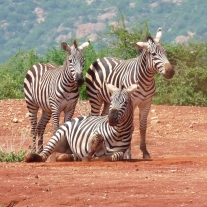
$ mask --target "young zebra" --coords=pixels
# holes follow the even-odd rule
[[[84,83],[82,72],[84,68],[84,61],[83,50],[87,48],[90,42],[83,43],[79,48],[75,39],[73,45],[69,46],[66,42],[62,42],[61,46],[63,50],[67,52],[66,59],[63,66],[59,67],[52,64],[40,64],[33,65],[27,73],[24,82],[24,90],[26,103],[29,113],[31,123],[32,145],[32,151],[35,152],[36,150],[36,137],[38,134],[38,149],[40,153],[43,148],[43,135],[47,124],[52,116],[53,117],[54,133],[59,127],[59,121],[60,113],[64,110],[64,121],[68,121],[72,118],[78,98],[79,94],[78,88]],[[42,115],[40,120],[37,125],[37,114],[40,107],[42,110]]]
[[[103,102],[104,106],[101,116],[102,115],[108,114],[108,110],[110,101],[110,97],[109,92],[105,84],[105,82],[112,84],[121,89],[122,84],[126,87],[133,84],[138,80],[139,88],[132,97],[134,106],[139,106],[140,132],[140,148],[143,153],[143,158],[150,158],[150,155],[146,147],[146,139],[147,119],[150,108],[151,107],[152,99],[155,93],[155,83],[154,76],[156,71],[167,79],[171,79],[174,75],[175,72],[172,66],[169,62],[167,58],[165,49],[159,44],[162,34],[161,29],[159,28],[155,39],[148,37],[146,42],[142,42],[132,43],[140,52],[140,56],[137,58],[127,60],[123,60],[118,58],[113,58],[108,57],[97,59],[90,67],[87,72],[86,77],[86,87],[89,100],[91,107],[91,115],[96,116],[100,115],[100,110]],[[126,158],[131,158],[130,148],[126,154]]]
[[[54,152],[67,153],[57,158],[57,161],[62,161],[85,160],[89,161],[94,158],[103,160],[108,161],[115,161],[122,160],[124,156],[125,151],[129,148],[131,141],[133,130],[133,113],[134,111],[131,96],[138,88],[138,84],[134,84],[125,89],[119,89],[114,86],[110,84],[106,84],[106,86],[111,94],[112,93],[111,99],[111,103],[109,109],[109,115],[103,116],[86,116],[72,119],[72,120],[67,122],[58,129],[55,134],[44,148],[40,155],[31,153],[25,156],[25,162],[35,162],[46,161],[49,156]]]

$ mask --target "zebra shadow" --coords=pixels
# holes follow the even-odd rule
[[[153,161],[153,159],[124,159],[121,161],[126,162],[144,162]]]

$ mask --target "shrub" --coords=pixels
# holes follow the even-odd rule
[[[207,88],[205,87],[204,87],[207,80],[207,70],[202,68],[197,67],[195,68],[186,68],[183,70],[177,70],[172,80],[167,80],[160,76],[156,76],[156,93],[153,99],[153,104],[168,105],[175,105],[198,106],[207,106]]]
[[[160,76],[155,76],[157,88],[155,96],[153,100],[153,104],[178,105],[186,105],[207,106],[207,90],[204,86],[207,81],[207,41],[205,42],[189,42],[184,44],[176,45],[163,43],[167,53],[168,59],[175,68],[176,72],[172,80],[166,80]],[[8,62],[0,66],[0,99],[24,98],[23,89],[23,82],[27,71],[32,65],[38,62],[48,63],[49,62],[53,62],[58,65],[62,65],[66,55],[62,49],[53,47],[52,49],[48,49],[44,56],[38,57],[37,53],[33,50],[25,52],[19,50],[16,55],[10,58]],[[144,40],[147,35],[150,34],[147,22],[139,24],[134,23],[130,28],[126,28],[125,24],[125,20],[122,14],[116,25],[111,25],[108,32],[103,34],[106,37],[101,39],[106,42],[107,46],[96,51],[92,43],[89,46],[84,52],[85,60],[84,77],[86,72],[92,63],[98,58],[105,56],[113,56],[125,59],[137,57],[137,52],[130,42],[141,40]],[[86,88],[84,84],[80,89],[80,99],[87,99]]]
[[[25,52],[19,50],[16,55],[10,58],[8,62],[0,66],[0,80],[1,84],[0,85],[0,99],[15,99],[22,98],[24,97],[23,90],[23,84],[26,73],[29,68],[34,64],[38,62],[38,58],[36,52],[33,50]]]
[[[26,151],[24,151],[20,149],[19,151],[15,152],[8,152],[10,153],[6,152],[0,151],[0,162],[23,162],[24,160],[24,156],[26,155]]]

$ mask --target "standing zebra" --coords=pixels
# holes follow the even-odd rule
[[[29,71],[28,71],[24,80],[24,90],[26,103],[29,113],[31,124],[31,131],[33,143],[32,144],[32,151],[35,152],[36,150],[36,137],[38,134],[38,149],[40,153],[43,148],[43,136],[46,126],[50,119],[52,114],[53,119],[54,133],[59,127],[59,123],[60,113],[64,110],[64,121],[68,121],[72,118],[78,98],[79,94],[78,88],[84,83],[82,72],[84,68],[84,61],[83,50],[89,46],[89,42],[84,43],[78,47],[75,39],[71,47],[64,41],[61,45],[63,50],[67,52],[66,59],[63,66],[59,67],[52,64],[42,64],[40,63],[32,66]],[[42,115],[40,120],[37,125],[37,114],[40,107],[42,110]]]
[[[62,161],[85,160],[89,161],[94,158],[99,159],[106,161],[113,161],[122,160],[124,156],[125,151],[129,148],[131,141],[133,130],[133,114],[134,110],[133,105],[131,98],[131,94],[138,89],[138,85],[134,84],[130,86],[126,89],[119,89],[114,86],[110,84],[106,84],[106,86],[111,94],[112,93],[111,99],[111,103],[109,109],[109,115],[103,116],[87,116],[83,117],[75,118],[67,122],[59,128],[40,154],[40,155],[31,153],[25,156],[25,161],[28,162],[42,161],[46,161],[49,156],[54,152],[66,153],[57,158],[57,161]]]
[[[151,107],[152,99],[155,93],[155,83],[154,76],[156,71],[167,79],[171,79],[174,75],[175,71],[169,62],[166,56],[166,51],[159,43],[162,35],[161,28],[159,28],[155,39],[148,37],[146,42],[142,42],[132,43],[140,52],[140,56],[137,58],[127,60],[123,60],[118,58],[113,58],[107,57],[96,60],[90,67],[87,72],[86,77],[86,87],[89,100],[91,107],[91,114],[96,116],[100,115],[100,110],[103,102],[104,106],[101,116],[102,115],[108,114],[108,110],[110,101],[110,97],[109,92],[105,84],[106,82],[114,85],[120,89],[122,84],[126,87],[133,84],[138,81],[139,86],[139,90],[136,91],[132,98],[133,100],[134,107],[138,105],[139,109],[140,131],[140,148],[143,153],[143,158],[150,158],[150,155],[146,147],[146,139],[147,119],[150,108]],[[130,147],[126,154],[126,158],[131,158]]]

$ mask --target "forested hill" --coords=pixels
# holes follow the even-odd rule
[[[35,49],[40,54],[44,53],[47,49],[55,46],[59,46],[61,41],[65,40],[68,41],[72,38],[77,38],[81,41],[85,41],[89,37],[93,40],[111,24],[117,21],[120,16],[120,10],[125,18],[127,27],[135,21],[139,23],[147,21],[152,34],[155,34],[158,27],[162,27],[163,31],[163,41],[170,43],[178,43],[193,38],[197,41],[205,41],[207,38],[207,1],[205,0],[119,0],[51,0],[47,1],[43,0],[0,0],[0,63],[7,61],[9,57],[13,56],[19,49],[26,50]]]

